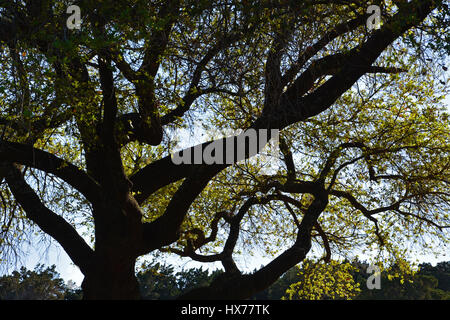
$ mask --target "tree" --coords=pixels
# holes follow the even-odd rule
[[[101,5],[83,0],[71,2],[82,10],[81,30],[67,28],[67,1],[29,0],[0,1],[0,124],[1,128],[0,159],[3,252],[10,254],[35,226],[58,242],[85,276],[82,286],[84,299],[133,299],[141,297],[134,267],[138,257],[157,251],[188,257],[199,262],[221,262],[225,271],[207,286],[186,292],[181,298],[248,298],[266,288],[318,247],[325,249],[324,262],[329,261],[333,251],[345,254],[358,247],[375,248],[399,257],[405,238],[423,245],[431,238],[447,242],[450,169],[448,116],[441,108],[446,89],[443,77],[448,35],[448,6],[439,0],[372,1],[381,8],[381,27],[373,28],[365,22],[371,17],[365,1],[118,1],[104,0]],[[195,132],[201,127],[207,129],[280,130],[280,148],[284,165],[270,174],[261,174],[264,162],[254,158],[249,140],[232,136],[233,146],[246,152],[239,163],[220,161],[220,153],[226,159],[234,149],[210,150],[219,140],[202,142],[199,149],[214,155],[215,162],[174,163],[171,153],[175,150],[174,131],[185,126]],[[239,253],[251,254],[257,246],[276,259],[251,274],[243,274],[234,260]],[[196,155],[193,146],[182,153]]]
[[[348,262],[331,261],[327,264],[304,260],[302,267],[298,269],[298,282],[292,283],[286,291],[285,299],[293,300],[295,299],[308,300],[352,299],[360,293],[359,284],[354,281],[351,273],[355,268]]]
[[[170,300],[175,299],[182,294],[187,292],[192,289],[210,284],[221,272],[219,269],[211,273],[207,270],[203,270],[202,268],[193,268],[176,272],[172,266],[157,264],[146,265],[137,275],[137,277],[140,287],[142,299],[155,300]]]
[[[437,263],[436,267],[431,266],[431,264],[422,264],[418,267],[420,267],[420,273],[425,275],[429,275],[437,278],[439,283],[438,289],[439,288],[446,291],[450,291],[450,262],[448,261],[444,261],[446,262],[441,262]]]
[[[142,298],[148,300],[164,300],[173,299],[180,294],[179,288],[177,286],[177,281],[176,276],[172,273],[174,273],[173,267],[167,266],[161,266],[157,264],[155,266],[151,266],[142,271],[137,274],[137,278],[140,285],[141,295]]]
[[[438,280],[436,276],[439,272],[439,265],[448,262],[443,262],[434,267],[428,264],[421,264],[418,271],[411,270],[407,262],[405,267],[395,264],[381,273],[381,290],[370,290],[364,285],[367,274],[364,273],[368,265],[361,262],[358,270],[353,276],[360,285],[361,292],[355,299],[368,300],[445,300],[450,299],[450,293],[447,289],[441,290],[440,283],[448,280],[448,276]]]
[[[15,271],[10,275],[0,277],[0,300],[60,300],[64,298],[66,289],[67,289],[63,279],[60,278],[55,265],[46,268],[42,265],[37,265],[34,270],[35,271],[28,270],[24,267],[21,268],[19,272]]]

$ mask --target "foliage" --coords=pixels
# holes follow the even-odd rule
[[[420,267],[419,273],[424,275],[428,275],[434,277],[438,280],[438,284],[437,288],[446,291],[450,291],[450,264],[447,260],[446,262],[440,262],[434,267],[430,264],[421,264]]]
[[[304,300],[317,299],[396,300],[450,300],[450,289],[449,285],[450,277],[449,262],[441,262],[434,266],[428,263],[420,264],[418,269],[412,273],[411,266],[403,261],[403,268],[395,265],[385,269],[381,274],[381,289],[368,289],[366,283],[367,279],[370,274],[366,273],[368,263],[359,261],[345,262],[331,261],[330,265],[319,261],[308,260],[288,271],[267,289],[254,295],[251,299],[260,300],[297,299]],[[79,300],[83,297],[81,289],[69,281],[65,284],[56,271],[54,265],[45,269],[43,265],[37,265],[34,271],[22,269],[0,278],[0,300],[13,299],[26,300],[30,299],[41,300],[53,300],[57,299],[72,300]],[[141,292],[142,298],[148,300],[171,300],[195,288],[209,285],[223,271],[217,270],[212,272],[198,268],[184,269],[176,273],[173,266],[156,263],[143,265],[137,275]]]
[[[11,275],[7,275],[0,277],[0,300],[60,300],[64,298],[68,289],[64,282],[64,280],[60,278],[55,265],[46,268],[42,265],[38,264],[33,271],[23,267],[18,271],[14,271]]]
[[[435,268],[428,264],[428,273],[424,272],[423,268],[427,266],[426,264],[419,265],[419,271],[409,272],[405,273],[399,265],[395,264],[385,272],[381,273],[381,290],[369,290],[366,286],[362,286],[363,289],[356,299],[367,300],[450,300],[450,294],[449,289],[441,289],[441,286],[447,281],[450,274],[440,275],[439,265],[447,262],[441,262]],[[362,273],[353,275],[363,283],[365,276]],[[367,268],[367,264],[363,268]]]
[[[141,294],[143,299],[152,300],[158,300],[160,299],[165,300],[172,299],[179,295],[179,288],[177,287],[177,283],[175,275],[173,273],[173,267],[167,266],[162,266],[156,265],[147,269],[136,274],[140,285]]]
[[[350,299],[358,295],[360,291],[358,283],[353,280],[351,273],[354,269],[350,263],[343,263],[336,261],[331,261],[327,263],[314,263],[305,259],[298,271],[298,275],[299,281],[290,285],[286,291],[287,297],[282,297],[291,300],[321,300]]]
[[[211,273],[207,270],[203,270],[202,268],[193,268],[176,272],[174,272],[174,267],[167,265],[157,264],[145,265],[140,272],[137,273],[137,278],[139,282],[142,298],[148,300],[167,300],[174,299],[180,295],[187,292],[192,289],[209,285],[217,275],[221,273],[221,271],[217,270]]]
[[[320,263],[309,261],[306,270],[303,264],[290,270],[269,288],[256,296],[257,299],[284,299],[288,298],[305,299],[330,299],[327,292],[337,299],[372,300],[450,300],[450,291],[447,285],[450,278],[450,274],[444,266],[448,266],[448,262],[440,262],[434,267],[429,264],[421,264],[417,270],[413,271],[408,263],[407,271],[404,260],[402,268],[396,264],[381,271],[381,289],[368,289],[366,282],[371,273],[367,273],[368,263],[356,260],[351,262],[333,262],[334,269]],[[333,270],[336,274],[346,272],[340,278],[340,282],[337,286],[337,279],[330,276]],[[346,294],[342,294],[342,288],[348,290]],[[324,270],[326,275],[321,275]],[[334,291],[337,287],[340,290]]]
[[[0,248],[3,259],[10,259],[25,241],[34,242],[37,234],[57,240],[84,275],[84,298],[138,298],[140,293],[134,272],[138,257],[157,254],[176,255],[204,263],[221,262],[225,273],[211,280],[203,269],[173,278],[140,273],[149,298],[170,297],[175,292],[194,298],[248,298],[270,286],[286,271],[311,256],[322,255],[329,264],[317,264],[317,275],[308,259],[299,275],[306,286],[294,285],[288,295],[292,298],[352,298],[356,292],[356,283],[331,282],[331,278],[344,279],[352,267],[331,260],[337,256],[350,259],[360,252],[370,252],[384,265],[403,259],[417,250],[436,251],[448,245],[450,221],[450,126],[444,98],[448,95],[448,5],[442,0],[372,1],[381,7],[382,24],[378,30],[367,28],[367,1],[205,1],[191,0],[169,1],[78,1],[83,19],[81,30],[69,30],[66,24],[69,1],[29,0],[0,1]],[[259,156],[233,164],[205,163],[174,164],[171,156],[188,137],[176,137],[180,129],[187,129],[206,149],[212,143],[200,135],[211,129],[276,129],[280,131],[279,167],[273,168]],[[261,252],[273,262],[247,275],[242,271],[238,259]],[[166,276],[172,273],[170,267],[154,266]],[[193,283],[209,285],[194,288]]]

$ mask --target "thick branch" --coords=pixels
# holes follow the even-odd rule
[[[209,181],[209,175],[205,177],[200,178],[193,174],[192,177],[187,178],[179,188],[172,198],[163,215],[152,222],[144,224],[144,241],[142,244],[142,254],[149,252],[160,247],[169,245],[178,239],[180,235],[180,227],[190,206],[201,191],[205,188]]]
[[[24,210],[28,218],[34,222],[46,233],[53,237],[64,249],[73,261],[85,275],[88,271],[89,267],[93,257],[93,250],[88,246],[84,240],[67,221],[53,212],[43,205],[39,198],[32,188],[27,184],[17,164],[3,164],[1,168],[11,191],[15,198]]]
[[[375,31],[366,42],[359,46],[354,48],[347,53],[345,61],[339,66],[339,70],[327,81],[312,93],[302,97],[304,88],[298,92],[295,85],[288,88],[281,98],[280,108],[272,112],[259,120],[261,126],[267,126],[281,128],[316,115],[327,109],[364,74],[369,70],[372,65],[382,52],[396,39],[409,29],[419,24],[431,12],[435,5],[433,1],[422,1],[418,6],[415,1],[408,4],[409,8],[403,8],[389,21],[380,29]],[[302,88],[307,87],[297,82]],[[410,15],[413,10],[416,14]]]
[[[33,147],[14,142],[0,141],[0,160],[3,161],[13,162],[32,167],[37,169],[54,175],[63,180],[83,194],[90,202],[96,202],[99,192],[97,183],[83,171],[72,164],[49,153]]]
[[[283,159],[286,165],[287,171],[287,177],[289,181],[294,180],[296,177],[296,171],[295,164],[294,162],[292,153],[284,138],[280,137],[279,141],[279,145],[281,153],[282,153],[284,158]]]
[[[346,57],[345,62],[331,79],[327,81],[312,93],[300,98],[294,91],[289,89],[282,95],[279,109],[267,108],[271,112],[265,113],[252,124],[251,128],[258,129],[270,129],[275,128],[282,129],[289,125],[318,114],[329,108],[335,101],[339,97],[353,85],[372,65],[377,58],[393,41],[410,28],[420,23],[431,11],[433,7],[433,0],[422,2],[418,8],[414,2],[409,5],[419,13],[411,17],[409,10],[401,10],[379,30],[375,31],[369,39],[359,47],[353,49]],[[172,200],[163,216],[152,223],[149,234],[157,234],[163,227],[169,227],[169,236],[164,235],[162,244],[168,245],[167,241],[175,241],[179,226],[191,204],[211,179],[228,165],[222,164],[218,165],[196,165],[195,178],[187,178]],[[178,169],[175,174],[163,179],[165,182],[183,178],[190,174],[191,170],[180,174]],[[161,160],[169,171],[177,166],[168,159]],[[146,176],[157,174],[151,170],[144,175]],[[151,188],[157,188],[161,187],[158,182]],[[135,186],[135,190],[139,192],[142,186]],[[171,224],[162,224],[163,221]]]
[[[347,22],[342,23],[338,25],[332,30],[328,32],[319,40],[315,44],[308,48],[300,54],[296,62],[285,73],[282,78],[281,83],[283,87],[293,80],[298,73],[307,61],[315,55],[321,50],[328,44],[338,37],[346,33],[356,29],[359,26],[364,24],[367,18],[367,15],[363,15]]]
[[[102,124],[102,134],[103,142],[107,144],[111,147],[115,143],[114,139],[115,131],[115,125],[118,107],[117,106],[116,93],[114,85],[113,75],[111,67],[111,62],[108,56],[101,54],[99,57],[99,73],[101,86],[103,94],[103,104],[104,114]]]
[[[150,78],[154,78],[158,70],[161,61],[160,57],[166,49],[169,39],[169,35],[174,24],[179,14],[180,0],[166,1],[163,6],[159,10],[158,19],[163,22],[163,26],[160,28],[155,28],[152,30],[150,38],[146,44],[148,48],[145,52],[142,64],[139,69],[139,73],[146,73]]]

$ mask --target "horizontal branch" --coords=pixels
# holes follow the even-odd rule
[[[18,143],[5,141],[1,140],[0,143],[0,161],[5,161],[13,163],[17,163],[31,167],[54,175],[68,183],[71,186],[83,194],[89,202],[95,202],[98,196],[99,192],[97,183],[85,173],[85,172],[74,165],[47,152],[33,147],[31,146]]]
[[[330,195],[346,199],[354,208],[360,210],[363,215],[372,220],[373,219],[372,215],[388,211],[397,210],[399,207],[402,201],[402,199],[397,201],[390,205],[381,207],[374,209],[368,209],[362,204],[350,193],[345,191],[335,190],[330,190]]]

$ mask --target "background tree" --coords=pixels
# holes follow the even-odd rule
[[[450,291],[450,263],[447,261],[443,262],[439,262],[435,267],[429,264],[421,264],[420,267],[419,274],[426,275],[434,277],[438,280],[438,284],[437,288],[444,291]]]
[[[370,263],[355,260],[350,263],[345,261],[341,262],[333,261],[329,265],[316,261],[305,260],[302,264],[291,269],[270,287],[256,295],[261,299],[298,299],[302,300],[321,299],[392,300],[450,300],[450,291],[446,285],[450,277],[449,273],[442,272],[442,267],[448,262],[441,262],[434,266],[427,264],[420,264],[418,270],[406,261],[389,266],[381,267],[380,289],[368,289],[367,280],[374,272],[366,273]]]
[[[137,278],[140,284],[141,295],[143,299],[150,300],[166,300],[173,299],[179,295],[180,291],[177,285],[177,280],[174,271],[173,267],[155,264],[155,266],[146,267],[145,271],[137,272]]]
[[[381,290],[369,290],[365,284],[368,275],[366,272],[368,264],[359,262],[354,263],[357,271],[353,273],[353,277],[360,285],[361,291],[355,299],[366,300],[450,300],[449,289],[444,287],[449,278],[450,274],[442,275],[439,279],[439,265],[446,264],[446,262],[439,263],[434,267],[429,264],[420,264],[418,270],[412,270],[410,265],[405,260],[402,264],[394,264],[381,273]]]
[[[141,297],[134,267],[137,258],[158,250],[204,262],[221,262],[225,271],[207,286],[189,291],[182,298],[248,298],[271,285],[285,272],[322,247],[326,263],[334,252],[346,256],[358,248],[379,249],[389,257],[401,257],[406,241],[414,241],[414,247],[424,246],[431,240],[447,242],[450,169],[448,115],[442,111],[442,100],[447,91],[443,62],[448,50],[448,5],[436,0],[373,1],[382,8],[382,25],[378,30],[367,29],[366,1],[107,1],[73,1],[82,8],[82,30],[68,30],[66,25],[68,1],[11,0],[0,2],[0,85],[2,244],[4,254],[14,253],[16,246],[35,226],[58,242],[85,276],[82,286],[84,299],[131,299]],[[283,166],[271,174],[261,174],[262,161],[243,161],[238,164],[174,164],[170,155],[177,146],[173,133],[184,126],[193,131],[211,128],[236,129],[280,129]],[[243,274],[235,260],[237,254],[252,254],[258,248],[275,259],[252,274]]]
[[[302,300],[319,299],[347,299],[372,300],[376,299],[391,300],[450,300],[448,262],[441,262],[434,266],[427,264],[421,264],[418,271],[414,271],[408,262],[404,260],[401,268],[397,264],[382,270],[381,290],[371,290],[367,288],[367,279],[373,273],[367,274],[368,263],[355,260],[350,263],[333,261],[329,265],[319,261],[304,260],[303,263],[290,269],[268,288],[255,294],[251,299],[262,300],[298,299]],[[0,300],[12,299],[29,300],[78,300],[82,299],[82,290],[70,280],[65,284],[53,266],[44,269],[44,265],[37,265],[34,271],[21,268],[20,272],[15,271],[10,275],[0,276]],[[137,275],[142,299],[150,300],[171,300],[193,289],[211,284],[223,271],[218,269],[212,272],[198,268],[184,269],[176,273],[172,266],[154,263],[142,265]]]
[[[176,272],[172,266],[164,265],[157,263],[153,265],[145,265],[143,269],[137,273],[137,277],[140,287],[142,298],[150,300],[169,300],[174,299],[184,293],[196,288],[209,285],[218,275],[222,273],[219,269],[210,273],[210,272],[201,268],[193,268]]]
[[[15,271],[10,275],[0,277],[0,300],[60,300],[64,298],[67,287],[66,286],[63,279],[61,279],[55,269],[55,265],[46,268],[42,265],[37,265],[33,271],[27,269],[22,267],[19,272]]]

